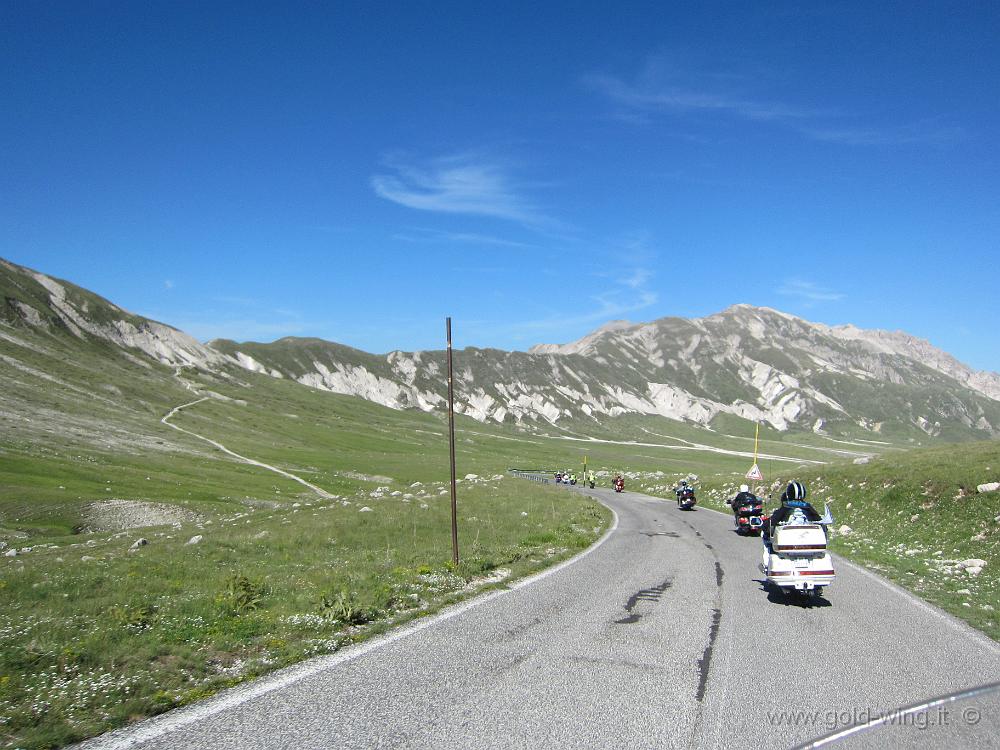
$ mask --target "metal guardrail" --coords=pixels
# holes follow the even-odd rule
[[[515,477],[540,483],[550,483],[553,473],[542,470],[523,470],[509,469],[508,473]]]

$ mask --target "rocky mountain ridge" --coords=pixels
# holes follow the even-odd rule
[[[573,343],[539,345],[526,352],[469,348],[455,353],[456,409],[471,417],[536,429],[634,414],[655,415],[709,427],[723,416],[769,424],[779,430],[811,430],[830,434],[911,435],[951,438],[990,437],[1000,432],[1000,374],[974,371],[928,342],[904,333],[817,324],[769,308],[735,305],[719,313],[699,319],[666,318],[646,323],[611,322]],[[440,410],[446,403],[444,351],[400,352],[377,355],[318,339],[285,338],[268,344],[215,341],[205,344],[172,327],[134,315],[79,287],[0,260],[0,289],[5,300],[0,313],[0,347],[37,346],[48,336],[72,337],[82,343],[97,342],[141,363],[199,368],[230,377],[249,372],[293,380],[312,388],[357,396],[396,409]]]

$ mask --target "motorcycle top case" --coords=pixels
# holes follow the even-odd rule
[[[775,553],[787,557],[813,557],[825,554],[827,546],[826,536],[823,528],[818,525],[799,525],[795,526],[780,526],[773,535],[772,546]]]

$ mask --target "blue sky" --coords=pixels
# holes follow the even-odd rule
[[[820,322],[902,330],[926,338],[976,368],[1000,371],[996,260],[1000,253],[1000,5],[988,2],[550,3],[93,3],[23,1],[1,5],[0,256],[82,285],[137,313],[177,326],[198,337],[269,341],[286,335],[317,336],[374,352],[443,347],[444,316],[452,315],[456,346],[515,348],[576,339],[609,320],[707,315],[739,302],[769,306]]]

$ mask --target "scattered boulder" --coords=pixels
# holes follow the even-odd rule
[[[522,511],[521,514],[522,517],[524,517],[528,516],[528,513],[524,511]]]
[[[479,476],[475,474],[471,473],[466,475],[465,475],[464,479],[467,481],[479,480]]]
[[[190,538],[185,544],[185,546],[199,544],[203,539],[203,535],[195,535]]]
[[[853,463],[859,465],[864,465],[870,463],[871,457],[869,456],[864,456],[853,459]]]
[[[88,562],[93,561],[96,559],[95,558],[91,556],[86,555],[81,557],[81,561],[84,562]]]
[[[1000,490],[1000,482],[992,482],[990,483],[981,484],[977,486],[977,492],[982,493],[991,492],[995,491]]]
[[[131,545],[130,549],[137,549],[141,547],[149,544],[148,539],[144,538],[139,538]]]
[[[967,569],[974,567],[983,568],[987,566],[987,561],[981,559],[975,558],[971,558],[965,560],[958,563],[958,567]]]
[[[15,557],[18,555],[18,551],[15,549],[8,549],[4,554],[5,557]]]
[[[369,506],[364,506],[358,511],[361,512],[372,512],[372,508],[368,507]]]
[[[268,530],[263,530],[255,534],[253,538],[256,540],[260,540],[266,538],[269,534]]]
[[[965,568],[965,572],[972,577],[976,577],[980,575],[983,569],[982,567],[978,566],[971,566]]]
[[[955,593],[962,595],[971,595],[972,592],[968,589],[964,588],[959,590]]]
[[[843,536],[848,536],[853,533],[853,529],[848,525],[844,524],[838,528],[838,533]]]
[[[915,523],[920,518],[919,514],[915,514],[911,516],[910,521],[911,523]]]

